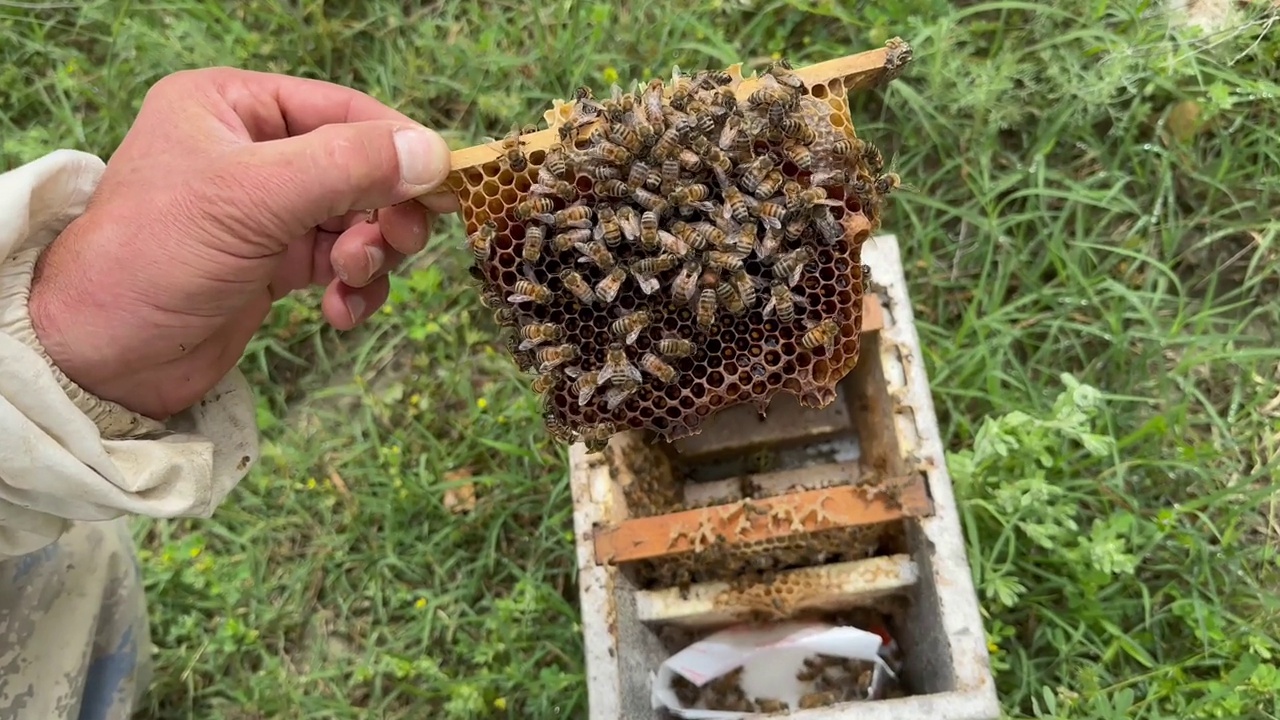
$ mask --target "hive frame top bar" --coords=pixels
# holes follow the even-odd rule
[[[905,62],[897,59],[910,54],[910,49],[905,42],[895,38],[886,43],[886,47],[838,58],[793,70],[809,86],[840,80],[846,91],[867,88],[882,84],[894,79]],[[502,155],[501,142],[496,141],[451,151],[451,175],[495,161]],[[521,136],[526,153],[549,149],[558,139],[556,130],[551,128]],[[756,89],[760,81],[758,77],[743,79],[735,92],[739,98],[745,98]],[[418,199],[425,202],[425,196]]]

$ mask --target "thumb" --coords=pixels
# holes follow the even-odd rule
[[[450,150],[440,134],[417,125],[393,121],[368,121],[324,125],[302,135],[245,146],[237,170],[245,188],[263,187],[271,193],[271,210],[278,219],[296,226],[290,229],[299,233],[350,211],[387,207],[427,193],[442,184],[450,171]]]

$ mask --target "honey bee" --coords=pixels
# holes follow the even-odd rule
[[[664,252],[682,258],[688,255],[689,249],[688,245],[679,237],[671,233],[664,230],[658,230],[658,239],[659,245]]]
[[[574,381],[571,390],[577,397],[578,406],[583,406],[590,400],[601,383],[599,379],[599,371],[593,371],[583,372],[575,367],[565,371]]]
[[[522,258],[528,263],[536,263],[541,256],[542,250],[545,240],[545,227],[535,224],[527,227],[524,238],[522,252]]]
[[[805,85],[802,79],[792,71],[792,65],[784,57],[771,63],[764,72],[772,76],[781,84],[794,89],[801,90],[805,90]]]
[[[820,185],[845,185],[850,183],[850,172],[845,168],[833,168],[812,173],[810,177],[810,184],[815,186]]]
[[[553,298],[553,293],[546,287],[531,279],[522,279],[516,281],[513,287],[514,293],[508,296],[507,300],[512,303],[531,302],[538,304],[549,304]]]
[[[584,304],[589,305],[595,302],[596,298],[595,294],[591,287],[579,273],[569,268],[565,268],[560,272],[560,277],[566,289],[580,302]]]
[[[671,286],[671,293],[674,299],[691,302],[697,287],[697,281],[702,271],[702,265],[697,260],[687,260],[681,270],[674,279]]]
[[[544,163],[541,169],[550,173],[553,178],[559,179],[564,177],[568,171],[568,166],[564,150],[562,148],[556,147],[549,151],[544,158]]]
[[[693,142],[694,149],[706,162],[710,167],[716,177],[718,184],[723,188],[731,183],[729,176],[733,169],[733,162],[723,151],[704,137],[696,137]]]
[[[632,195],[636,202],[659,217],[665,213],[669,207],[667,201],[660,196],[642,188],[635,189]]]
[[[618,198],[627,196],[632,193],[632,188],[623,181],[616,179],[609,179],[598,182],[595,186],[596,193],[603,196]]]
[[[608,346],[606,353],[606,359],[599,372],[598,380],[602,383],[611,382],[615,384],[628,377],[638,383],[642,380],[640,372],[627,358],[624,344],[614,342]]]
[[[658,353],[668,358],[675,359],[692,356],[694,349],[694,345],[690,340],[676,337],[666,336],[656,342],[655,347]]]
[[[640,223],[640,242],[645,249],[651,250],[656,250],[659,246],[659,223],[657,214],[651,210],[647,210],[641,214]]]
[[[588,243],[580,243],[576,245],[577,250],[583,255],[578,259],[578,263],[588,262],[593,263],[606,272],[611,271],[614,267],[615,261],[612,255],[604,244],[598,240]]]
[[[567,202],[572,202],[578,198],[578,190],[574,184],[552,177],[544,178],[540,177],[538,183],[533,184],[530,188],[530,192],[536,196],[559,196]]]
[[[793,286],[797,283],[804,267],[814,258],[813,251],[807,247],[802,247],[784,254],[774,263],[772,270],[775,277],[779,280],[786,280],[788,287]]]
[[[681,125],[673,125],[660,136],[651,152],[654,157],[661,159],[672,157],[678,157],[686,131]]]
[[[597,183],[612,180],[619,180],[623,177],[623,173],[620,168],[598,160],[589,158],[579,166],[582,172]]]
[[[659,288],[660,284],[654,276],[678,266],[681,257],[671,254],[665,253],[657,256],[638,259],[631,264],[632,273],[644,294],[650,294]]]
[[[792,108],[798,100],[798,95],[790,88],[778,82],[776,78],[771,75],[764,75],[761,80],[760,87],[751,93],[747,99],[748,106],[757,110],[766,109],[771,106],[778,105],[788,109]]]
[[[603,302],[608,303],[612,302],[621,288],[626,276],[626,271],[620,267],[614,267],[595,287],[595,293]]]
[[[771,155],[766,154],[748,163],[743,169],[740,181],[743,189],[754,194],[766,175],[775,168],[775,161]]]
[[[609,388],[605,390],[603,396],[606,403],[606,409],[610,411],[615,409],[619,406],[632,394],[640,387],[639,383],[630,379],[626,379],[618,382]]]
[[[731,218],[740,223],[745,223],[751,220],[750,210],[743,193],[734,186],[730,185],[723,190],[725,201],[723,214],[725,218]]]
[[[812,326],[803,336],[800,342],[805,349],[812,350],[820,346],[824,347],[827,353],[831,353],[839,336],[839,328],[836,322],[829,317]]]
[[[617,432],[616,425],[610,422],[604,422],[585,429],[581,432],[581,440],[589,453],[596,453],[601,452],[607,447],[609,439]]]
[[[702,168],[703,164],[701,157],[695,152],[689,149],[681,149],[677,157],[680,167],[685,170],[691,172],[697,172]]]
[[[745,306],[749,308],[755,306],[757,299],[757,295],[756,288],[758,281],[754,279],[744,270],[733,271],[730,279],[738,295]]]
[[[477,262],[485,262],[492,252],[492,243],[497,233],[497,226],[494,221],[489,220],[467,238],[467,245]]]
[[[802,117],[794,116],[784,117],[778,125],[779,130],[787,137],[792,138],[798,142],[805,145],[812,145],[816,140],[816,133],[808,123]]]
[[[554,228],[590,228],[592,224],[592,209],[584,205],[575,205],[553,213],[543,213],[536,216],[538,220]]]
[[[556,346],[540,348],[535,351],[535,360],[541,364],[537,370],[541,373],[547,373],[566,362],[572,361],[578,358],[580,353],[576,345],[569,344],[564,344]]]
[[[698,326],[704,330],[709,330],[714,322],[716,312],[718,308],[717,297],[715,289],[709,287],[702,290],[698,300],[696,311],[696,321]]]
[[[799,709],[811,709],[831,705],[835,703],[836,699],[834,693],[827,691],[825,692],[817,692],[806,694],[799,698],[798,705]]]
[[[530,386],[537,395],[544,395],[555,387],[558,382],[559,378],[555,373],[538,374]]]
[[[763,200],[774,195],[783,184],[785,179],[780,169],[774,169],[763,178],[754,193],[756,197]]]
[[[553,212],[554,207],[554,203],[550,198],[542,197],[536,197],[523,201],[517,205],[516,214],[518,220],[525,220],[531,217]]]
[[[782,228],[782,221],[785,217],[788,209],[782,204],[770,201],[761,203],[758,212],[760,219],[767,228],[771,228],[777,230]]]
[[[858,139],[843,138],[832,144],[831,153],[837,156],[847,158],[851,158],[862,153],[864,142]]]
[[[813,157],[809,147],[801,143],[789,140],[783,142],[783,152],[789,160],[802,170],[811,170],[813,163]]]
[[[820,187],[811,187],[801,192],[796,196],[795,203],[795,210],[800,211],[809,209],[818,205],[837,206],[842,204],[841,200],[829,199],[824,188]]]
[[[828,245],[833,244],[840,240],[844,234],[844,228],[837,220],[829,207],[822,207],[817,209],[813,216],[813,223],[819,231],[819,234]]]
[[[812,682],[818,679],[825,671],[825,663],[818,657],[808,657],[803,660],[801,669],[796,674],[796,679],[802,682]]]
[[[743,259],[735,254],[721,251],[708,251],[704,256],[705,261],[708,266],[722,270],[735,271],[743,268]]]
[[[641,369],[657,378],[664,383],[668,384],[674,381],[676,374],[676,370],[662,360],[655,354],[647,352],[643,354],[639,361]]]
[[[551,323],[531,323],[520,328],[519,335],[522,339],[518,349],[527,350],[545,342],[554,342],[560,340],[564,334],[562,326]]]
[[[793,242],[799,240],[808,228],[810,223],[810,218],[801,215],[791,219],[784,225],[784,235],[787,240]]]
[[[634,344],[640,334],[650,323],[652,318],[649,312],[641,310],[630,313],[614,321],[609,327],[610,332],[614,335],[623,339],[626,345]]]
[[[673,230],[677,230],[677,234],[688,244],[691,249],[701,251],[710,243],[713,247],[721,248],[728,244],[728,239],[725,233],[712,224],[703,221],[691,224],[687,224],[682,222],[673,224]]]
[[[794,292],[781,281],[775,280],[770,285],[770,298],[762,312],[766,319],[776,312],[780,322],[787,323],[794,321],[796,308],[804,306],[804,301],[802,296]]]
[[[680,110],[684,110],[690,98],[693,88],[692,80],[687,76],[682,75],[678,66],[674,66],[671,83],[670,105],[674,108]]]
[[[720,149],[724,151],[734,150],[737,146],[738,137],[741,132],[741,120],[736,116],[731,116],[726,121],[722,127],[718,139],[717,144]]]
[[[633,158],[633,153],[622,146],[603,139],[598,141],[591,147],[588,152],[591,157],[619,166],[628,164]]]
[[[781,248],[783,237],[783,232],[775,228],[766,227],[764,234],[758,240],[754,249],[758,258],[762,260],[765,260],[771,257]]]
[[[872,143],[863,141],[859,150],[860,157],[863,162],[872,176],[877,176],[881,174],[884,164],[883,157],[879,149]]]
[[[624,123],[610,125],[607,135],[612,141],[626,150],[630,153],[632,157],[640,153],[644,147],[644,143],[638,132]]]
[[[615,83],[611,88],[611,95],[610,99],[605,100],[603,104],[605,116],[613,123],[620,123],[624,121],[626,114],[634,106],[634,98],[628,93],[624,94],[620,87]]]
[[[670,194],[679,182],[680,178],[680,163],[678,158],[670,158],[662,162],[660,176],[661,180],[659,188],[663,194]]]
[[[899,174],[890,172],[877,177],[874,182],[874,187],[877,193],[884,195],[888,194],[898,189],[901,185]]]
[[[756,244],[757,227],[754,222],[740,227],[727,236],[728,241],[721,249],[741,258],[746,258],[753,250]]]
[[[579,244],[589,242],[592,238],[592,230],[585,228],[575,228],[557,234],[553,237],[551,242],[553,250],[557,252],[564,252],[575,247]]]
[[[502,326],[514,326],[516,319],[516,313],[509,307],[503,306],[494,309],[494,318],[497,323]]]
[[[736,317],[746,313],[746,307],[738,294],[732,285],[727,282],[722,282],[714,288],[718,303]]]
[[[616,210],[615,215],[619,225],[622,235],[630,242],[634,242],[639,239],[641,230],[640,225],[640,217],[634,209],[628,205],[622,205]]]
[[[674,235],[689,249],[700,251],[706,246],[706,239],[690,225],[682,221],[678,221],[673,223],[671,227]]]
[[[647,164],[641,161],[636,161],[630,166],[626,181],[629,187],[635,188],[644,187],[649,181],[649,177],[653,172],[653,168]]]
[[[654,79],[647,84],[641,96],[641,107],[648,122],[653,126],[660,127],[664,124],[663,105],[663,97],[665,89],[665,83],[660,79]]]
[[[622,237],[621,227],[618,221],[617,215],[613,209],[607,206],[601,206],[597,208],[596,215],[598,221],[593,236],[596,240],[603,240],[608,247],[616,247],[620,244]],[[606,270],[610,269],[603,266],[600,266]]]
[[[758,711],[764,714],[771,714],[780,713],[789,710],[789,705],[780,700],[772,698],[755,698],[754,702]]]
[[[714,205],[706,200],[710,195],[710,189],[707,185],[698,183],[679,187],[669,195],[669,202],[682,210],[687,210],[692,207],[708,212],[714,212]]]
[[[779,128],[783,125],[784,121],[788,119],[787,112],[789,108],[785,105],[780,103],[775,103],[767,107],[766,117],[768,124],[771,128]]]
[[[536,133],[536,127],[530,126],[521,127],[514,125],[511,132],[502,142],[503,155],[509,167],[515,172],[523,172],[528,166],[528,162],[523,150],[524,142],[521,138],[522,135]]]

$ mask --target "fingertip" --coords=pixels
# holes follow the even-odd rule
[[[378,221],[383,236],[390,247],[405,255],[411,255],[421,251],[426,244],[430,229],[430,219],[426,208],[419,204],[410,201],[381,210]]]
[[[438,191],[416,197],[415,201],[419,203],[432,212],[439,214],[451,214],[461,211],[461,205],[458,198],[454,193],[446,191]]]
[[[357,288],[347,285],[340,280],[334,280],[326,290],[322,299],[322,314],[332,327],[338,330],[344,331],[352,329],[372,316],[388,297],[390,284],[387,276],[383,276],[366,286]]]
[[[451,162],[450,151],[446,141],[437,132],[421,126],[398,128],[394,133],[393,138],[402,182],[423,192],[430,191],[443,183],[449,172]]]

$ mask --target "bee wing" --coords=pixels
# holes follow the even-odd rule
[[[677,236],[665,230],[658,230],[661,247],[666,251],[677,255],[683,257],[688,254],[689,249],[687,244]]]
[[[519,344],[518,349],[524,351],[534,347],[538,345],[542,341],[535,339],[525,339]]]
[[[619,370],[614,364],[607,363],[599,370],[597,378],[597,386],[604,384],[620,373]]]
[[[699,201],[701,202],[691,203],[692,206],[705,212],[712,213],[715,209],[715,205],[709,201]]]
[[[776,300],[772,297],[771,297],[762,310],[762,314],[764,318],[770,318],[776,309]]]
[[[579,389],[578,396],[578,404],[580,407],[585,405],[589,401],[596,391],[597,385],[592,384],[587,387]]]
[[[652,293],[659,288],[660,284],[658,280],[652,276],[638,275],[634,275],[642,292],[647,295]]]
[[[632,213],[629,212],[624,214],[619,214],[618,219],[623,233],[629,241],[634,242],[640,237],[640,226],[639,219]]]
[[[528,302],[536,300],[532,296],[521,294],[513,294],[508,296],[507,301],[513,303]]]
[[[623,371],[626,376],[638,383],[641,382],[642,378],[640,370],[628,361]]]
[[[555,221],[554,214],[535,214],[534,218],[546,225],[555,226]]]
[[[780,218],[773,216],[761,216],[760,219],[768,228],[775,230],[780,230],[782,226]]]
[[[592,219],[590,217],[580,220],[573,220],[566,223],[568,227],[580,229],[590,229],[592,226]]]

